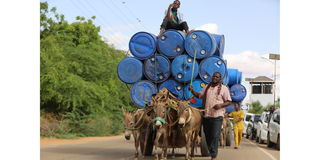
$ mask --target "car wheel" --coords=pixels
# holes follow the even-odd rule
[[[280,150],[280,135],[279,133],[277,140],[276,149],[279,150]]]
[[[273,144],[270,140],[270,136],[268,132],[267,139],[267,147],[271,148],[273,145]]]

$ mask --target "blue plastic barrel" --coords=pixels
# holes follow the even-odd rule
[[[237,102],[241,102],[245,98],[247,93],[246,89],[243,85],[239,84],[236,84],[232,85],[230,89],[230,93],[232,101]]]
[[[230,86],[236,84],[238,84],[238,79],[239,81],[238,75],[239,77],[238,70],[239,69],[233,69],[229,68],[227,69],[228,75],[228,80],[229,78],[228,85]]]
[[[199,73],[200,77],[204,82],[209,83],[211,82],[213,74],[216,72],[219,72],[221,75],[222,80],[226,75],[227,69],[225,62],[220,58],[215,56],[211,56],[201,61],[199,68]]]
[[[212,35],[205,31],[199,30],[195,31],[194,31],[188,34],[185,40],[185,49],[188,54],[192,57],[194,57],[195,54],[197,59],[202,59],[213,55],[216,50],[217,46],[216,40],[215,39]]]
[[[183,84],[176,81],[172,79],[169,79],[164,82],[159,86],[159,90],[164,89],[162,88],[167,88],[172,94],[176,96],[179,100],[183,100],[184,99],[183,94],[183,86],[184,88]]]
[[[142,79],[143,75],[143,63],[139,60],[133,57],[127,57],[120,61],[117,67],[117,72],[119,79],[125,83],[131,84],[136,82]]]
[[[197,77],[199,68],[197,61],[196,60],[194,64],[194,59],[191,57],[185,54],[183,55],[177,56],[172,62],[171,66],[171,70],[172,76],[173,77],[179,82],[185,83],[191,81],[192,73],[193,65],[194,67],[193,79],[195,79]]]
[[[234,102],[229,105],[225,107],[225,112],[229,114],[230,113],[235,111],[234,103],[235,104]]]
[[[225,75],[222,80],[222,84],[223,84],[227,86],[229,82],[228,71],[227,69]]]
[[[157,93],[158,91],[156,85],[151,82],[146,80],[142,80],[142,81],[137,82],[131,87],[130,92],[130,97],[132,101],[136,106],[140,107],[144,107],[146,102],[151,102],[152,98],[152,95]]]
[[[213,55],[218,57],[223,58],[224,49],[225,45],[225,39],[224,35],[212,34],[212,35],[215,39],[217,43],[217,48]]]
[[[194,91],[199,92],[206,86],[206,83],[203,81],[199,79],[195,79],[197,80],[193,81],[192,86],[194,87]],[[194,97],[189,104],[194,107],[198,107],[196,108],[202,107],[202,99],[197,99],[199,98]],[[190,84],[189,84],[184,87],[184,97],[187,101],[189,99],[194,95],[189,91],[188,87],[189,89]]]
[[[159,38],[157,42],[158,50],[160,53],[171,59],[183,53],[184,53],[185,49],[184,50],[185,33],[181,31],[177,30],[167,30],[159,36]]]
[[[156,51],[157,40],[156,36],[150,33],[144,32],[138,32],[132,36],[129,42],[129,49],[132,54],[133,55],[137,58],[141,60],[143,60],[152,57]]]
[[[148,79],[153,82],[158,83],[159,83],[163,82],[169,78],[171,70],[170,71],[171,64],[169,60],[169,59],[162,55],[157,55],[145,60],[144,67],[144,74],[146,77]]]
[[[237,74],[238,74],[237,78],[238,76],[237,83],[237,84],[241,84],[242,78],[242,72],[238,72]]]

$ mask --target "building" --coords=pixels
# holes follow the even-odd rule
[[[251,94],[249,98],[249,102],[251,103],[255,101],[258,101],[262,104],[260,105],[266,106],[269,104],[273,104],[274,102],[274,81],[271,79],[267,77],[263,76],[259,76],[255,78],[246,78],[246,81],[250,83],[250,88]]]

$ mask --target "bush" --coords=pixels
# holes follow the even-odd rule
[[[120,108],[124,107],[129,110],[133,108],[129,96],[129,91],[125,85],[119,80],[116,72],[118,63],[127,56],[124,51],[118,50],[102,41],[99,33],[101,29],[93,24],[95,17],[88,19],[81,17],[76,17],[76,21],[70,24],[65,20],[63,15],[56,13],[56,8],[49,9],[47,2],[40,2],[40,68],[41,66],[40,78],[41,136],[49,136],[65,138],[69,138],[81,136],[102,136],[118,134],[123,131],[122,120],[122,116]],[[47,16],[52,13],[55,16]]]

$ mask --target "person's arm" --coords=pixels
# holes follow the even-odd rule
[[[167,11],[166,16],[167,19],[172,19],[172,17],[170,13],[171,11],[171,7],[172,9],[173,4],[170,4]]]
[[[217,104],[213,107],[216,109],[225,108],[225,107],[230,105],[231,103],[231,101],[224,101],[226,102],[219,104]]]
[[[204,94],[204,92],[207,86],[203,88],[201,92],[195,92],[193,86],[190,85],[189,88],[190,92],[196,97],[200,99],[202,99]]]
[[[230,93],[227,87],[223,86],[222,87],[222,97],[224,101],[224,103],[218,104],[217,103],[214,107],[214,109],[226,108],[225,107],[230,105],[232,100],[230,94]]]

